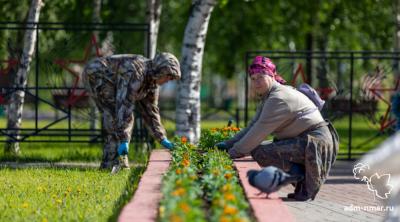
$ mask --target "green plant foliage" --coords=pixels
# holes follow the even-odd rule
[[[175,147],[176,147],[172,153],[172,164],[169,171],[164,177],[163,187],[162,188],[163,198],[160,204],[159,213],[159,221],[206,221],[203,210],[203,204],[201,200],[203,195],[201,184],[198,178],[200,156],[193,147],[185,142],[178,142]]]
[[[199,146],[200,147],[204,149],[207,148],[213,148],[216,143],[224,141],[232,137],[239,131],[240,131],[240,128],[234,127],[226,127],[222,128],[218,128],[206,129],[202,130],[202,134],[200,139]]]
[[[249,213],[249,206],[246,200],[236,172],[233,168],[233,163],[226,152],[212,149],[214,142],[229,138],[235,134],[239,129],[231,127],[226,127],[221,129],[213,129],[205,131],[201,138],[200,145],[197,147],[191,144],[188,144],[186,138],[176,139],[175,149],[172,152],[172,163],[168,173],[164,176],[162,190],[163,198],[160,204],[159,215],[159,221],[251,221],[252,219]]]

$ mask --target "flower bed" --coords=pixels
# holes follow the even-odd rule
[[[204,130],[198,147],[187,143],[185,137],[176,143],[176,147],[172,153],[172,163],[168,173],[164,176],[162,192],[163,198],[161,201],[159,211],[159,221],[252,221],[249,205],[245,197],[236,172],[233,168],[233,164],[226,152],[217,150],[213,148],[214,144],[232,137],[240,129],[231,127],[227,127],[220,129]]]

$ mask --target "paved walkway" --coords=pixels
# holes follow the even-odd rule
[[[235,165],[239,172],[240,178],[245,189],[245,192],[251,204],[256,217],[260,221],[305,221],[309,222],[316,221],[381,221],[384,217],[385,212],[376,210],[364,211],[351,210],[355,207],[374,206],[382,206],[382,204],[377,200],[372,192],[368,190],[366,183],[360,182],[354,179],[352,171],[355,162],[345,161],[337,161],[333,167],[329,177],[314,201],[306,202],[300,202],[291,200],[286,198],[287,194],[293,192],[294,188],[290,185],[284,188],[280,192],[272,194],[272,199],[266,199],[265,196],[256,196],[257,191],[247,183],[246,173],[248,169],[259,169],[260,167],[248,157],[235,161]]]
[[[301,222],[338,221],[342,222],[347,221],[355,221],[372,222],[381,221],[384,217],[385,212],[376,210],[351,210],[357,207],[382,206],[382,204],[377,200],[372,192],[368,190],[367,185],[354,179],[352,171],[355,162],[341,161],[337,161],[331,171],[330,175],[314,201],[306,202],[300,202],[291,200],[286,198],[287,194],[293,192],[294,188],[290,185],[284,188],[277,193],[271,194],[269,200],[263,195],[256,195],[260,192],[248,184],[246,174],[249,169],[259,169],[260,167],[251,158],[247,157],[235,161],[235,166],[238,171],[240,179],[255,216],[258,221],[265,221],[272,222],[276,221],[283,222],[297,221]],[[168,151],[162,150],[156,150],[152,152],[148,166],[140,182],[133,198],[124,208],[121,213],[118,221],[137,221],[144,222],[156,221],[159,202],[161,198],[161,187],[162,177],[168,169],[171,157]]]

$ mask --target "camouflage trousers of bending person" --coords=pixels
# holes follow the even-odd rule
[[[291,171],[292,166],[296,164],[304,167],[305,173],[304,180],[298,183],[295,191],[294,198],[302,200],[314,199],[320,188],[320,187],[325,181],[329,173],[331,166],[334,164],[338,150],[338,136],[331,123],[325,122],[318,125],[296,137],[288,139],[279,140],[271,142],[266,141],[253,150],[251,154],[255,161],[262,167],[273,166],[277,167],[287,172]]]
[[[104,70],[99,68],[90,73],[86,73],[84,80],[86,83],[88,90],[92,98],[102,115],[102,121],[104,132],[104,141],[102,162],[100,168],[111,168],[119,163],[117,150],[121,140],[122,135],[117,132],[123,132],[123,135],[128,135],[122,140],[127,140],[129,144],[131,132],[134,124],[134,118],[133,111],[135,107],[133,103],[127,101],[123,104],[121,104],[119,110],[116,109],[117,98],[115,87],[108,78],[107,76],[104,76]],[[123,116],[123,121],[119,120],[118,116]],[[101,63],[98,67],[102,67]]]

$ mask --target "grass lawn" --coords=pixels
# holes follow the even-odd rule
[[[115,220],[123,206],[130,198],[138,183],[138,181],[145,167],[138,167],[131,170],[120,172],[119,174],[111,176],[108,171],[91,170],[63,169],[23,169],[19,170],[5,169],[0,169],[0,217],[1,221],[104,221]]]

